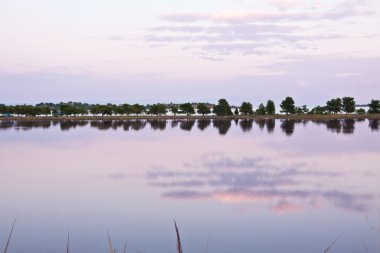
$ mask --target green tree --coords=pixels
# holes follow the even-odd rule
[[[73,106],[69,104],[60,104],[60,111],[62,115],[67,115],[65,116],[74,115],[78,114],[76,107]]]
[[[318,106],[314,107],[311,111],[310,109],[309,114],[321,115],[326,114],[326,107]]]
[[[326,108],[329,113],[337,113],[341,112],[342,107],[342,105],[343,107],[341,98],[335,98],[337,99],[332,99],[326,102]]]
[[[190,103],[182,103],[184,104],[180,104],[180,107],[181,113],[188,115],[188,116],[192,114],[195,114],[195,110],[192,104]]]
[[[356,103],[353,97],[343,97],[342,100],[342,107],[343,111],[347,113],[351,113],[355,112],[355,109]]]
[[[226,99],[221,99],[218,101],[218,105],[215,105],[213,109],[213,112],[218,116],[229,116],[233,115],[232,111],[230,106]]]
[[[273,101],[272,100],[268,100],[266,106],[266,113],[269,115],[274,115],[275,113],[275,105]]]
[[[283,113],[290,114],[294,114],[296,110],[295,106],[295,102],[294,102],[293,98],[288,96],[288,97],[285,98],[280,105],[281,109],[282,109],[281,112]]]
[[[203,117],[206,113],[206,115],[211,113],[211,111],[208,105],[204,103],[198,103],[197,107],[197,111],[198,113],[203,115]]]
[[[3,105],[5,104],[0,104],[0,114],[3,115],[7,114],[11,114],[11,107],[9,106]]]
[[[372,113],[370,114],[376,113],[380,113],[380,100],[374,100],[372,99],[368,106],[369,106],[369,107],[368,113]]]
[[[145,112],[145,106],[138,104],[133,104],[131,107],[131,113],[137,115],[139,115]]]
[[[178,112],[179,114],[179,109],[177,105],[172,105],[170,106],[170,110],[174,115],[175,117]]]
[[[155,104],[151,105],[151,106],[148,112],[149,114],[158,115],[156,116],[161,115],[163,114],[164,116],[166,113],[166,106],[165,104],[157,103],[159,104]]]
[[[356,113],[359,114],[364,114],[367,112],[362,108],[360,108],[356,110]]]
[[[237,107],[235,107],[234,114],[234,115],[238,116],[236,115],[239,115],[239,111]]]
[[[251,103],[249,102],[243,102],[240,107],[240,113],[244,115],[249,115],[247,114],[251,115],[255,112],[253,112],[253,107]]]
[[[266,109],[263,103],[261,103],[256,111],[256,114],[259,115],[265,115],[266,113]]]

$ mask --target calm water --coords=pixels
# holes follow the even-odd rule
[[[330,252],[345,253],[380,252],[380,125],[379,121],[268,121],[126,121],[0,122],[0,247],[3,247],[14,218],[18,218],[9,253],[65,252],[67,232],[70,231],[72,252],[107,252],[107,230],[111,235],[115,248],[122,249],[127,242],[128,252],[168,253],[176,251],[173,219],[178,222],[185,253],[204,253],[208,243],[208,253],[264,252],[269,253],[321,253],[340,235]]]

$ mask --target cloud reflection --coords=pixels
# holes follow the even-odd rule
[[[302,210],[308,207],[315,208],[317,203],[328,203],[342,209],[358,212],[365,212],[369,210],[371,201],[376,197],[372,195],[351,192],[347,189],[341,190],[328,183],[345,175],[332,171],[322,171],[311,168],[307,162],[284,165],[277,165],[262,157],[244,157],[237,159],[218,154],[202,156],[198,167],[200,172],[195,172],[195,166],[186,166],[180,173],[174,170],[159,168],[147,172],[146,178],[151,186],[164,189],[162,196],[166,198],[179,200],[186,199],[213,199],[224,202],[243,202],[248,201],[261,206],[266,206],[277,212],[286,212]],[[321,181],[324,186],[314,184]]]

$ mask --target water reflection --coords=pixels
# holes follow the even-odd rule
[[[227,133],[231,126],[231,120],[213,120],[213,126],[218,129],[218,131],[220,135],[224,135],[227,134]]]
[[[240,120],[240,126],[243,132],[247,132],[251,131],[251,130],[253,126],[253,120],[251,119],[242,119],[244,120]]]
[[[88,125],[89,123],[90,122],[86,120],[80,121],[69,120],[66,120],[62,121],[56,121],[52,124],[54,125],[59,124],[60,126],[61,131],[67,131],[71,129],[73,129],[77,127],[83,127]]]
[[[369,120],[369,127],[370,127],[372,131],[379,131],[380,125],[380,121],[378,120]]]
[[[274,131],[275,125],[275,120],[273,119],[268,119],[266,124],[267,130],[270,134],[271,133]]]
[[[287,119],[283,120],[265,119],[255,120],[251,119],[229,120],[213,119],[215,120],[206,119],[190,120],[169,120],[171,121],[157,119],[141,120],[105,120],[77,120],[45,121],[41,120],[37,121],[18,121],[0,120],[0,130],[14,129],[15,130],[27,130],[35,128],[47,129],[53,126],[59,126],[62,131],[66,131],[80,127],[84,127],[88,125],[92,128],[100,130],[113,130],[122,129],[125,131],[133,130],[138,131],[144,129],[147,123],[151,125],[151,129],[161,131],[166,130],[167,123],[173,128],[179,127],[182,131],[193,131],[195,124],[199,130],[203,131],[209,127],[211,123],[218,131],[220,135],[226,135],[229,131],[232,125],[232,120],[244,132],[251,132],[255,123],[261,131],[266,129],[268,133],[273,133],[276,127],[276,121],[280,122],[279,126],[283,133],[288,136],[293,135],[296,129],[296,125],[301,124],[305,127],[309,122],[318,125],[325,126],[328,131],[339,134],[354,134],[356,123],[362,123],[366,119],[349,119],[341,120],[337,119],[327,120],[291,120]],[[368,120],[369,128],[373,131],[378,131],[380,128],[380,121],[375,119]]]
[[[146,177],[152,186],[163,188],[163,197],[171,199],[212,199],[227,202],[252,201],[259,203],[269,202],[272,209],[276,212],[301,210],[307,208],[316,208],[327,201],[338,208],[361,213],[369,211],[370,205],[376,198],[374,194],[354,192],[339,186],[322,188],[314,186],[312,182],[323,182],[341,178],[345,174],[334,171],[321,171],[313,168],[307,163],[295,163],[284,166],[279,166],[264,157],[244,157],[237,159],[223,155],[210,155],[201,157],[199,171],[195,171],[193,165],[182,171],[159,168],[148,171]]]
[[[162,131],[166,129],[167,121],[165,120],[154,119],[152,120],[148,120],[148,123],[152,126],[150,127],[154,130],[158,130]]]
[[[29,130],[34,128],[38,128],[47,129],[52,125],[52,122],[47,120],[46,121],[40,120],[42,121],[1,121],[0,119],[0,130],[12,129],[19,130]]]
[[[197,121],[197,125],[198,129],[201,129],[199,130],[203,131],[211,124],[211,120],[207,119],[202,119]]]
[[[2,160],[0,183],[0,196],[3,221],[17,214],[22,217],[15,244],[31,253],[44,252],[55,252],[65,240],[68,227],[80,242],[91,242],[72,252],[101,252],[103,243],[95,234],[108,230],[127,238],[115,238],[115,244],[122,244],[119,240],[128,239],[132,249],[143,246],[147,252],[175,252],[175,245],[171,237],[162,232],[170,221],[175,218],[188,229],[185,237],[189,247],[185,252],[202,252],[204,248],[197,248],[193,242],[203,241],[210,232],[216,240],[209,253],[247,252],[252,251],[272,253],[283,252],[301,252],[314,253],[323,252],[323,246],[338,234],[349,230],[353,236],[342,237],[342,249],[333,249],[337,252],[353,253],[362,251],[354,247],[360,244],[350,238],[373,238],[361,228],[366,216],[371,217],[379,208],[379,124],[379,120],[361,121],[350,120],[320,121],[263,120],[242,119],[238,121],[224,120],[109,120],[105,117],[96,121],[77,121],[73,120],[34,122],[0,121],[0,152]],[[294,249],[295,244],[288,239],[290,226],[292,240],[296,237],[305,242],[305,248]],[[45,244],[27,245],[23,247],[22,242],[40,241],[40,234],[46,235]],[[268,245],[268,239],[282,242],[281,249]],[[7,228],[0,227],[0,234],[8,234]],[[313,242],[316,246],[314,250],[307,248]],[[48,244],[52,250],[40,249]],[[62,231],[61,236],[53,233]],[[173,248],[162,246],[171,244]],[[33,129],[26,132],[22,129]],[[253,242],[252,238],[260,238]]]
[[[281,120],[281,124],[280,126],[282,130],[287,136],[291,136],[294,132],[295,126],[296,121],[294,120],[283,120],[282,122]]]
[[[180,122],[180,129],[187,131],[191,131],[191,130],[195,124],[195,120],[184,120]]]
[[[331,120],[317,120],[313,121],[315,124],[320,125],[325,125],[327,129],[328,130],[334,133],[336,133],[341,134],[339,133],[348,134],[353,134],[355,130],[355,126],[356,120],[352,119],[338,120],[340,119],[335,119]],[[359,121],[357,122],[361,122],[363,121]]]

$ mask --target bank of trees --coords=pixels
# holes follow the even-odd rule
[[[190,116],[195,114],[204,115],[213,114],[219,116],[246,115],[274,115],[276,111],[275,101],[269,100],[265,103],[260,103],[256,110],[251,102],[247,101],[242,102],[240,106],[231,106],[227,100],[223,98],[215,105],[208,103],[198,103],[166,104],[160,103],[148,105],[134,104],[128,104],[126,103],[117,105],[113,104],[92,104],[73,102],[53,104],[55,103],[41,103],[34,105],[8,105],[0,104],[0,115],[5,116],[19,115],[32,116],[48,115],[59,116],[70,116],[87,115],[108,116],[114,115],[123,116],[128,116],[151,115],[158,116],[170,113],[174,115],[183,115]],[[310,109],[307,105],[298,106],[292,97],[288,96],[280,104],[280,113],[289,114],[313,114],[318,115],[329,114],[346,113],[371,114],[380,113],[380,101],[373,99],[367,106],[368,110],[361,108],[356,109],[357,107],[354,97],[333,98],[327,101],[325,105],[320,105]]]

